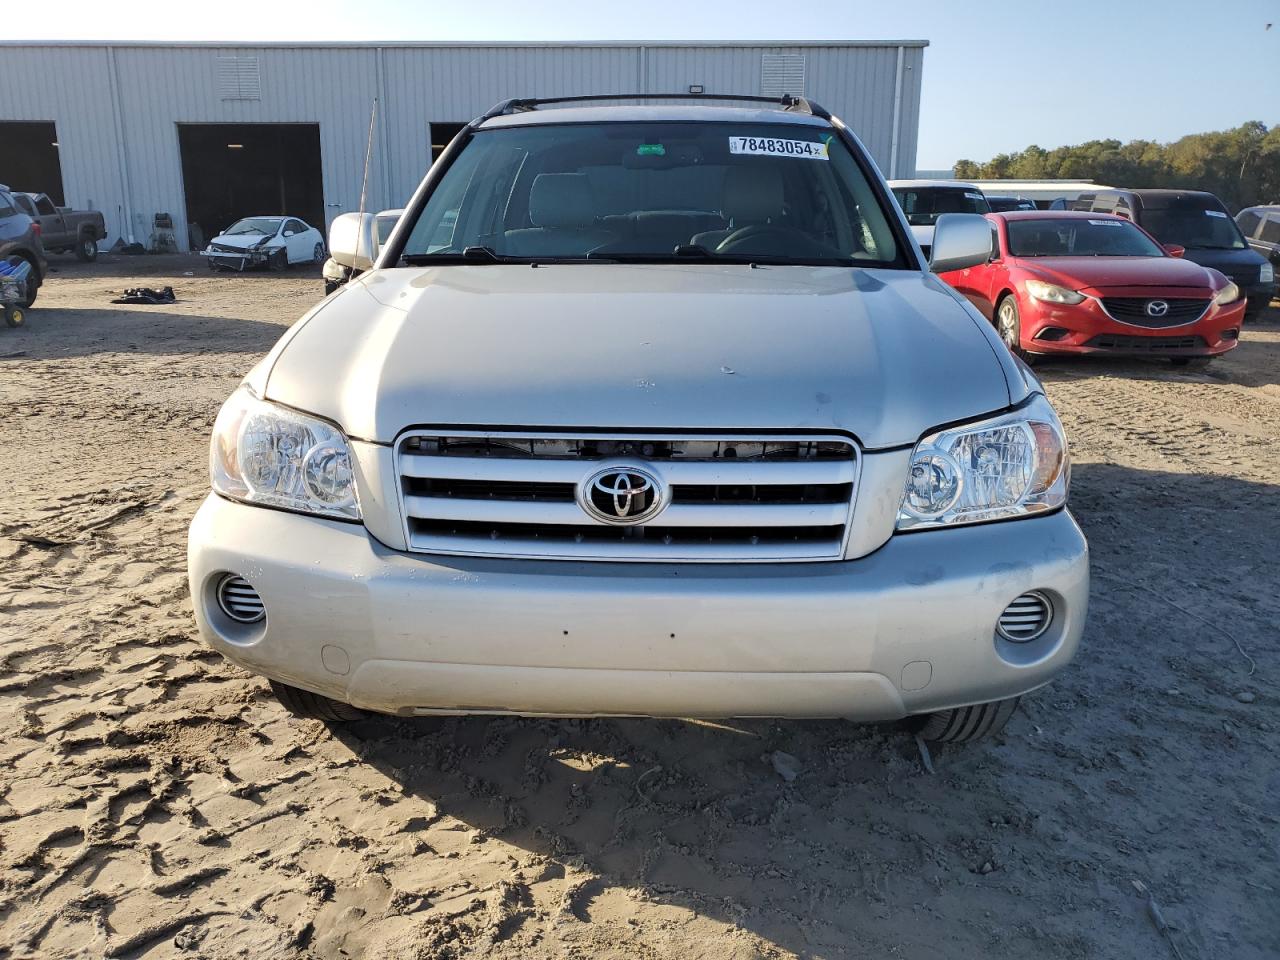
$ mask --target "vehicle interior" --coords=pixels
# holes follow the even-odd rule
[[[1139,229],[1121,220],[1105,219],[1094,220],[1082,219],[1028,219],[1007,221],[1009,254],[1018,257],[1157,257],[1166,256],[1165,252]]]
[[[450,167],[430,197],[405,246],[403,257],[416,259],[467,255],[472,259],[549,259],[668,260],[679,258],[751,259],[769,262],[906,266],[886,214],[855,158],[829,130],[800,125],[713,123],[543,124],[478,132]]]

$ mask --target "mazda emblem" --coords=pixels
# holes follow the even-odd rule
[[[631,465],[612,465],[594,472],[578,486],[577,497],[579,505],[590,516],[604,523],[630,525],[644,523],[656,517],[668,504],[667,488],[653,472]]]
[[[1150,317],[1157,318],[1164,317],[1169,312],[1169,302],[1162,300],[1150,300],[1146,306],[1146,312]]]

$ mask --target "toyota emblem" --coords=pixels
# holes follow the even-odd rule
[[[630,525],[644,523],[656,517],[668,504],[667,488],[658,477],[648,470],[631,465],[612,465],[594,472],[578,486],[577,497],[579,505],[590,516],[604,523]]]
[[[1169,310],[1169,304],[1166,300],[1156,300],[1148,301],[1145,309],[1148,316],[1155,318],[1165,317]]]

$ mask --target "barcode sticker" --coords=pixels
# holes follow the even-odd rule
[[[1092,225],[1103,226],[1119,227],[1124,225],[1123,221],[1117,220],[1090,219],[1088,222]]]
[[[824,160],[829,160],[827,143],[787,139],[735,136],[729,138],[729,149],[731,154],[761,155]]]
[[[1228,218],[1228,214],[1224,212],[1216,210],[1204,210],[1205,214],[1209,216],[1226,219]]]

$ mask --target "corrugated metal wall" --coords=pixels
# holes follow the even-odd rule
[[[370,209],[401,206],[422,178],[430,159],[430,123],[465,122],[507,96],[554,96],[590,93],[683,91],[699,83],[709,92],[759,93],[763,55],[804,56],[807,94],[844,119],[863,140],[887,176],[910,177],[914,171],[924,50],[919,42],[875,44],[748,46],[618,45],[306,45],[302,46],[0,45],[0,120],[56,122],[67,203],[103,209],[112,241],[124,234],[146,243],[155,212],[171,213],[181,244],[187,236],[177,127],[178,123],[305,122],[319,123],[326,217],[358,207],[371,103],[378,96],[381,107],[370,174]],[[227,56],[260,58],[261,100],[221,100],[216,62]]]

